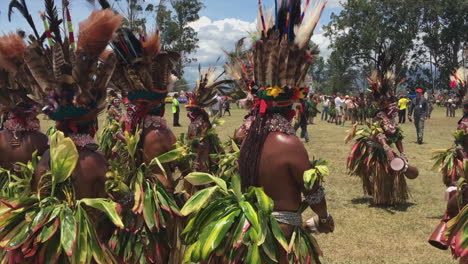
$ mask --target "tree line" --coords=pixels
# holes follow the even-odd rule
[[[455,69],[467,63],[468,37],[468,0],[352,0],[342,3],[344,9],[338,14],[332,14],[329,24],[324,27],[325,34],[331,41],[331,54],[327,60],[322,57],[317,58],[316,62],[312,66],[310,72],[314,79],[314,85],[318,90],[326,93],[347,92],[362,92],[366,90],[367,84],[366,78],[375,68],[392,70],[401,79],[406,78],[404,89],[410,92],[419,87],[429,90],[439,90],[448,89],[449,75]]]

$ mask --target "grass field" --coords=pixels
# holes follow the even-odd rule
[[[444,212],[445,204],[443,199],[444,187],[439,173],[432,171],[431,149],[448,148],[452,143],[452,133],[456,127],[457,118],[445,118],[445,109],[436,107],[432,119],[426,122],[424,145],[417,145],[414,125],[410,122],[402,126],[406,137],[404,141],[406,152],[412,165],[419,168],[420,174],[418,178],[408,182],[412,197],[407,204],[394,207],[376,207],[371,205],[369,198],[363,195],[360,180],[347,175],[345,163],[352,143],[345,145],[343,140],[351,126],[349,123],[343,128],[316,119],[316,125],[309,125],[308,129],[311,140],[306,145],[309,155],[328,160],[332,163],[331,174],[326,180],[326,185],[328,207],[335,220],[337,230],[332,234],[316,236],[324,253],[323,263],[364,263],[368,264],[381,263],[410,263],[433,264],[458,263],[453,260],[449,251],[442,251],[432,247],[426,241],[440,220]],[[225,117],[226,122],[218,131],[223,141],[232,135],[234,130],[242,121],[245,111],[233,109],[231,117]],[[187,131],[188,120],[183,109],[181,116],[181,123],[184,127],[174,129],[176,136]],[[169,124],[173,123],[169,106],[166,111]],[[43,128],[46,130],[51,121],[44,121]],[[311,217],[313,213],[308,211],[305,217]]]

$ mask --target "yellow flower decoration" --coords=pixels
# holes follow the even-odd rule
[[[267,90],[267,96],[272,96],[276,98],[277,97],[281,94],[284,93],[284,90],[281,88],[277,86],[273,86],[275,87],[269,87],[265,90]]]

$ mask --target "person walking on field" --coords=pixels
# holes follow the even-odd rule
[[[419,144],[423,144],[424,126],[424,122],[426,119],[428,111],[428,105],[427,101],[423,96],[423,91],[421,88],[417,88],[419,89],[416,89],[417,97],[412,100],[409,111],[408,116],[408,120],[412,121],[410,116],[414,114],[414,123],[416,128],[417,136],[417,143]]]
[[[329,108],[331,103],[329,97],[325,97],[325,98],[322,104],[322,108],[321,119],[322,121],[326,121],[328,120],[328,116]]]
[[[231,99],[227,98],[223,101],[224,109],[223,117],[226,113],[229,113],[229,116],[231,116],[230,107],[230,100]]]
[[[344,97],[343,99],[340,93],[337,93],[337,95],[334,101],[335,101],[336,115],[336,125],[339,125],[344,126],[342,118],[343,116],[343,106],[345,102],[345,101]]]
[[[172,103],[173,121],[173,126],[176,127],[181,127],[180,122],[179,124],[180,108],[180,104],[178,100],[179,96],[177,93],[173,95],[175,96],[174,97]]]
[[[300,126],[301,129],[301,138],[305,138],[304,139],[307,144],[309,142],[309,138],[307,129],[308,121],[308,105],[305,99],[301,99],[300,104],[296,106],[296,111],[295,115],[296,121],[294,126],[294,130],[297,131]]]
[[[412,101],[406,97],[402,95],[401,95],[399,100],[398,103],[399,112],[398,117],[399,115],[399,122],[397,123],[401,124],[406,122],[406,112],[408,103],[409,103]]]

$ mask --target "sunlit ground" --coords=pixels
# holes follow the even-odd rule
[[[349,123],[343,128],[316,119],[316,125],[309,125],[308,129],[311,141],[306,144],[310,157],[314,156],[332,162],[331,174],[326,180],[327,201],[330,213],[335,217],[336,229],[333,234],[321,235],[317,237],[324,254],[323,263],[408,263],[435,264],[456,263],[452,258],[449,251],[442,251],[432,247],[426,241],[440,220],[444,212],[445,203],[443,199],[444,187],[439,172],[432,171],[431,150],[450,147],[452,143],[452,133],[461,114],[458,110],[456,118],[445,118],[445,109],[436,107],[432,119],[426,122],[424,145],[417,145],[415,130],[413,123],[407,123],[402,126],[405,133],[405,149],[412,165],[419,168],[420,175],[416,180],[408,181],[412,197],[407,203],[399,206],[385,208],[372,206],[368,197],[364,196],[359,179],[347,175],[345,164],[352,142],[345,146],[343,140],[351,126]],[[223,141],[232,135],[234,130],[241,122],[246,112],[242,110],[232,109],[232,117],[225,117],[226,122],[218,131]],[[184,109],[181,118],[182,127],[173,129],[176,135],[186,132],[188,123]],[[168,106],[166,113],[168,124],[172,124],[172,115]],[[43,128],[45,131],[52,122],[43,120]],[[304,218],[312,217],[312,213],[308,211]]]

